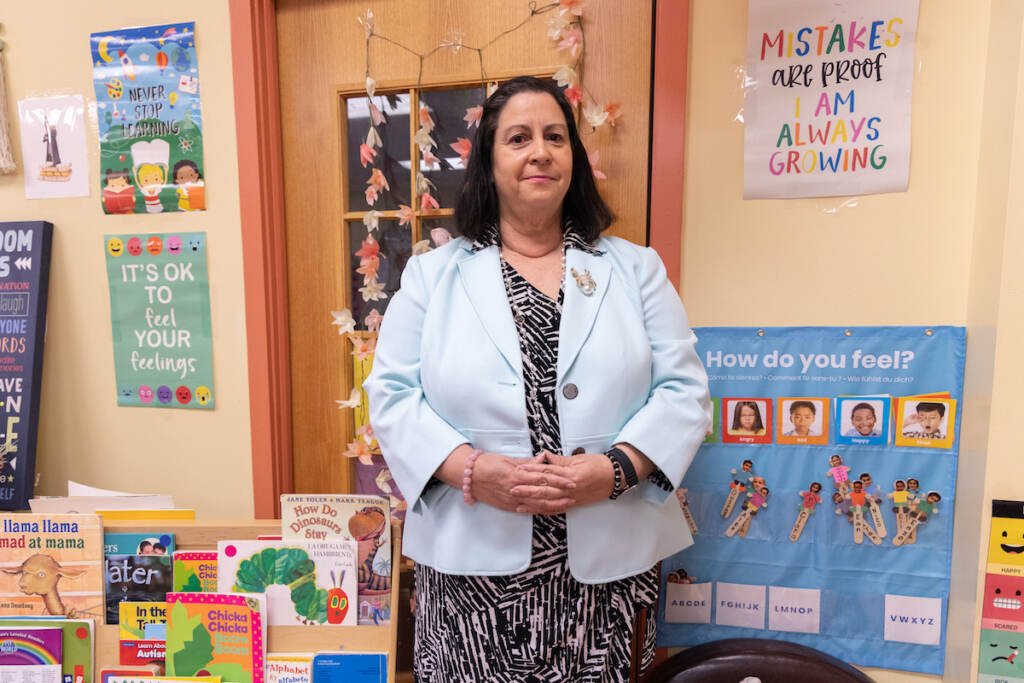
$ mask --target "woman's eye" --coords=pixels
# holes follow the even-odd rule
[[[554,142],[560,142],[563,140],[563,136],[561,134],[557,133],[552,133],[548,135],[548,139]]]
[[[516,134],[509,139],[510,144],[522,144],[526,139],[524,135],[520,134]]]

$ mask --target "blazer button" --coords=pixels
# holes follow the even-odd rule
[[[579,394],[578,387],[572,383],[567,383],[563,388],[562,392],[565,397],[566,398],[571,400],[576,398]]]

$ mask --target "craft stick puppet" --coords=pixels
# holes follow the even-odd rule
[[[909,495],[906,489],[906,481],[899,479],[894,481],[894,489],[891,493],[887,494],[888,498],[892,499],[893,507],[893,511],[896,517],[896,526],[897,532],[903,528],[906,524],[908,508],[908,503]]]
[[[887,531],[881,511],[880,505],[882,498],[882,491],[880,486],[873,483],[872,476],[868,473],[862,473],[859,478],[863,485],[868,508],[877,534],[880,538],[886,537]]]
[[[689,506],[686,494],[689,489],[676,488],[675,493],[685,519],[692,535],[696,535],[698,532],[698,528]]]
[[[837,491],[832,494],[831,500],[835,505],[835,515],[844,515],[851,524],[853,523],[853,515],[851,509],[851,503],[849,499],[844,497],[840,492]]]
[[[797,542],[810,517],[815,514],[815,507],[823,501],[819,495],[822,489],[822,484],[815,481],[810,484],[807,491],[800,492],[801,502],[798,508],[798,515],[789,537],[791,541]]]
[[[859,479],[852,482],[852,489],[848,495],[850,502],[850,510],[853,516],[854,532],[854,542],[861,545],[865,536],[875,545],[879,545],[881,541],[874,529],[868,524],[864,517],[864,511],[867,506],[867,496],[864,491],[864,483]]]
[[[740,513],[726,531],[726,536],[735,536],[738,532],[741,537],[745,537],[752,518],[756,516],[759,510],[767,507],[767,499],[770,491],[764,484],[764,480],[756,477],[752,482],[754,490],[747,492],[748,500],[744,502]]]
[[[731,514],[740,495],[745,492],[750,481],[755,475],[753,468],[753,462],[750,460],[744,460],[739,471],[735,468],[730,471],[733,476],[733,480],[730,484],[730,491],[726,501],[721,511],[721,516],[727,519]]]
[[[903,545],[911,534],[916,530],[918,526],[927,522],[928,518],[938,513],[937,504],[941,499],[941,495],[936,491],[929,491],[924,499],[918,502],[916,508],[908,512],[906,525],[901,528],[896,536],[893,540],[893,545],[898,546]]]
[[[846,496],[850,490],[849,478],[848,474],[851,468],[843,464],[842,456],[833,453],[829,460],[830,468],[826,473],[833,478],[836,487],[843,496]]]
[[[906,482],[908,497],[908,508],[915,509],[923,497],[920,491],[920,485],[918,479],[907,477]],[[905,544],[911,544],[916,543],[916,528],[906,540]]]

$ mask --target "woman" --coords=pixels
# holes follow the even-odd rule
[[[618,239],[599,237],[613,217],[598,192],[567,101],[553,82],[518,77],[505,83],[486,101],[455,217],[462,236],[409,262],[382,324],[372,373],[367,382],[371,423],[394,477],[408,504],[403,551],[417,562],[416,670],[420,681],[626,681],[635,617],[657,597],[657,561],[693,543],[679,506],[671,495],[704,437],[710,421],[707,382],[684,311],[655,252]],[[645,664],[654,652],[653,610],[649,609]]]
[[[739,401],[735,407],[732,425],[729,431],[729,435],[762,435],[766,432],[758,404],[754,401]]]

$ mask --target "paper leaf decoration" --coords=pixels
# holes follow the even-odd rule
[[[352,409],[359,407],[361,400],[361,391],[357,388],[353,388],[350,395],[349,399],[345,400],[336,400],[339,409],[347,408]]]
[[[377,309],[371,309],[370,313],[367,314],[364,320],[365,325],[368,331],[373,332],[378,332],[383,317]]]
[[[435,169],[439,167],[440,161],[429,148],[425,150],[422,150],[422,163],[431,169]]]
[[[375,352],[376,342],[376,337],[361,338],[349,335],[350,340],[353,344],[353,348],[352,355],[359,360],[365,360],[367,356]]]
[[[562,87],[566,87],[574,85],[578,82],[578,76],[575,70],[571,67],[567,65],[563,65],[553,76],[554,80]]]
[[[608,116],[606,122],[613,127],[615,126],[617,121],[622,117],[621,106],[619,103],[614,102],[609,104],[604,108]]]
[[[582,88],[578,85],[574,85],[565,89],[564,94],[567,99],[572,106],[575,107],[579,106],[583,100],[583,95]]]
[[[565,10],[576,16],[581,16],[587,2],[587,0],[559,0],[559,5]]]
[[[357,21],[361,24],[364,29],[364,33],[367,40],[373,35],[374,27],[374,15],[371,9],[368,8],[363,16],[357,18]]]
[[[384,290],[384,283],[378,282],[370,282],[359,288],[359,290],[365,302],[383,300],[388,296]],[[365,358],[365,353],[362,355],[353,351],[357,358],[361,359]]]
[[[583,36],[582,32],[578,25],[573,24],[564,30],[561,35],[561,40],[558,44],[557,48],[561,51],[568,50],[573,57],[576,57],[582,46]]]
[[[398,214],[399,226],[403,226],[411,223],[415,215],[415,211],[409,206],[400,203]]]
[[[359,438],[354,441],[349,443],[347,448],[341,455],[351,458],[356,458],[362,463],[366,465],[373,465],[372,456],[368,445],[363,438]]]
[[[379,211],[373,210],[364,215],[363,222],[369,233],[371,233],[377,230],[379,225],[379,219],[382,214]]]
[[[457,137],[457,142],[449,144],[451,148],[460,155],[460,161],[464,168],[471,152],[472,144],[468,138]]]
[[[436,142],[429,134],[430,131],[421,126],[414,136],[414,143],[420,148],[421,152],[437,146]]]
[[[338,335],[343,335],[355,331],[355,321],[352,316],[350,310],[347,308],[340,311],[330,311],[334,319],[331,324],[339,326]]]
[[[422,127],[428,132],[433,131],[435,124],[429,112],[429,108],[425,105],[419,109],[419,120]]]
[[[608,117],[608,113],[604,108],[599,105],[584,107],[584,116],[587,121],[593,128],[597,128],[604,124]]]
[[[372,121],[374,126],[384,125],[386,123],[386,119],[382,111],[374,103],[371,98],[369,101],[369,109]]]
[[[375,94],[376,85],[376,81],[371,77],[367,76],[366,81],[366,88],[367,96],[372,98]]]
[[[439,247],[451,241],[452,237],[448,230],[442,227],[438,227],[430,230],[430,235],[435,245]]]
[[[548,35],[552,40],[560,40],[563,30],[570,25],[571,21],[567,15],[567,11],[563,9],[549,18],[547,24],[549,28]]]
[[[421,210],[426,211],[439,208],[439,204],[429,192],[426,192],[421,195]]]
[[[360,160],[363,167],[365,168],[368,163],[372,164],[377,152],[369,145],[365,143],[360,145]]]
[[[599,162],[599,150],[595,150],[588,153],[588,159],[595,179],[604,180],[608,177],[596,167]]]
[[[467,124],[467,130],[472,128],[474,126],[478,126],[482,115],[482,106],[477,106],[466,108],[466,113],[463,119]]]
[[[425,239],[417,242],[413,244],[412,251],[413,255],[423,254],[428,252],[432,250],[429,239]]]
[[[367,133],[366,140],[366,144],[373,148],[379,148],[383,146],[383,143],[375,127],[371,127]]]

